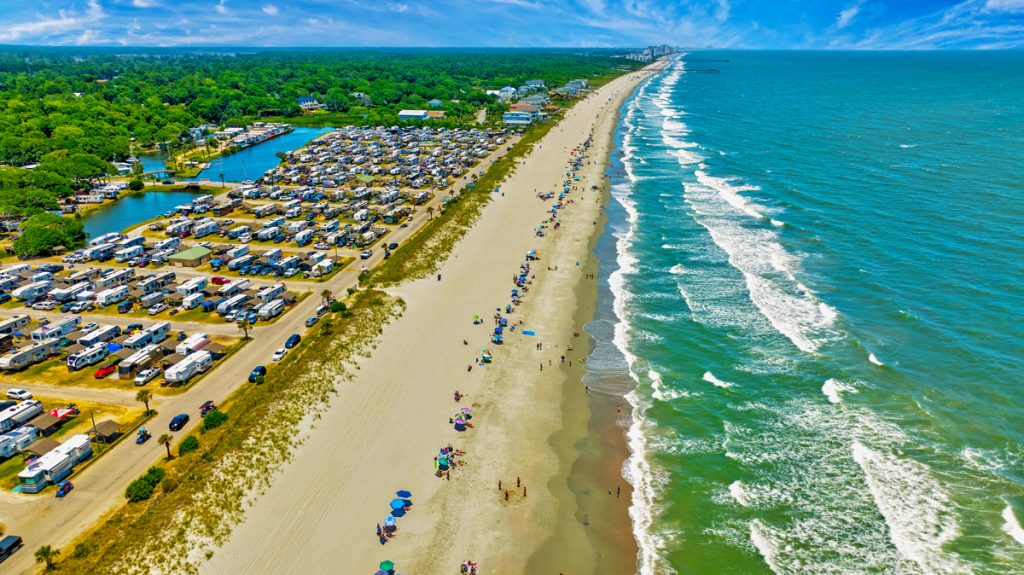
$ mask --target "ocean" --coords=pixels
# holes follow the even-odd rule
[[[609,173],[613,185],[608,227],[595,248],[602,263],[596,318],[586,327],[597,343],[588,361],[590,388],[625,395],[633,414],[625,474],[635,489],[631,508],[641,573],[960,574],[1024,574],[1024,327],[1024,52],[869,53],[701,51],[676,57],[666,69],[644,82],[624,105]]]

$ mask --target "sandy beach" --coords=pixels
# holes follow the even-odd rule
[[[618,78],[580,101],[522,162],[439,271],[440,275],[391,290],[407,302],[405,314],[387,326],[372,356],[359,363],[357,377],[338,384],[338,395],[269,490],[258,497],[228,542],[203,566],[204,573],[373,573],[380,561],[390,558],[401,573],[457,573],[463,560],[478,562],[481,573],[629,573],[636,560],[628,522],[628,484],[616,476],[623,457],[620,435],[616,448],[614,416],[591,421],[590,409],[612,410],[615,401],[588,397],[581,382],[580,360],[588,353],[582,326],[592,310],[594,261],[590,253],[605,195],[603,173],[619,106],[645,74],[637,73]],[[509,319],[523,322],[501,347],[489,343],[495,307],[504,309],[525,252],[537,249],[541,259],[532,263],[530,291]],[[592,134],[593,138],[568,199],[573,202],[559,213],[560,230],[549,227],[545,238],[534,235],[555,200],[539,200],[536,192],[559,192],[573,152]],[[595,478],[570,486],[570,476],[583,462],[586,477],[608,476],[609,488],[622,484],[622,497],[609,496],[589,515],[580,513],[580,493],[596,490]],[[374,531],[388,513],[388,504],[400,488],[412,491],[413,508],[398,521],[397,535],[383,546]],[[449,481],[435,477],[433,457],[447,444],[466,451],[464,466],[454,468]],[[462,407],[471,407],[474,427],[460,434],[448,421]],[[581,458],[579,440],[594,436],[593,424],[610,436],[604,445],[584,446],[589,455]],[[484,367],[474,365],[483,347],[494,351],[494,362]],[[619,455],[587,463],[595,453],[614,453]],[[457,404],[452,397],[456,389],[466,396]],[[474,326],[474,313],[485,321]]]

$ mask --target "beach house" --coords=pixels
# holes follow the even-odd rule
[[[397,117],[401,120],[426,120],[428,117],[428,112],[425,110],[400,110]]]
[[[534,115],[528,112],[517,112],[511,111],[503,114],[503,123],[510,125],[528,125],[532,123],[534,119]]]
[[[311,96],[304,96],[297,98],[297,102],[303,111],[308,112],[319,110],[324,108],[325,106],[316,99]]]
[[[438,99],[433,99],[427,102],[429,107],[434,108],[439,107],[443,105],[443,101],[442,101]]]

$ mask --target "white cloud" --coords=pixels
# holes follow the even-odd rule
[[[985,5],[985,10],[996,11],[1002,11],[1013,12],[1024,11],[1024,0],[986,0]]]
[[[158,0],[132,0],[131,4],[135,7],[140,8],[150,8],[154,7],[158,5]]]
[[[215,7],[215,9],[218,13],[223,15],[228,13],[228,9],[226,5],[226,0],[219,0],[218,4]]]
[[[14,42],[24,39],[29,39],[35,41],[55,35],[59,35],[79,31],[80,35],[86,33],[84,31],[97,24],[105,15],[102,7],[97,0],[89,0],[87,8],[84,13],[62,10],[51,16],[41,15],[35,20],[22,22],[6,23],[0,29],[0,42]]]
[[[278,14],[279,10],[276,6],[269,4],[262,6],[262,10],[265,14],[273,16]]]
[[[546,7],[542,3],[532,0],[494,0],[496,3],[512,5],[522,8],[537,9],[541,9]]]
[[[863,0],[859,0],[858,2],[840,12],[837,17],[835,27],[838,29],[843,29],[852,23],[857,17],[864,2]]]
[[[731,8],[729,0],[718,0],[717,4],[717,8],[715,12],[715,18],[720,22],[724,22],[729,19]]]
[[[388,9],[394,12],[401,13],[408,12],[410,8],[408,4],[402,3],[394,3],[388,5]]]

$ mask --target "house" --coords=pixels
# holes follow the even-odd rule
[[[505,124],[516,125],[527,125],[532,123],[534,118],[533,114],[526,112],[510,112],[503,113],[503,121]]]
[[[305,96],[297,98],[297,102],[302,110],[308,112],[323,109],[324,105],[320,103],[314,98],[311,96]]]
[[[428,111],[428,119],[439,119],[445,117],[445,112],[437,110]]]
[[[180,267],[197,267],[211,260],[212,250],[202,246],[193,246],[193,247],[180,251],[170,256],[169,261],[172,265]]]
[[[429,101],[428,102],[428,106],[432,107],[433,108],[439,107],[443,105],[443,101],[442,101],[438,99],[433,99]]]
[[[545,88],[545,83],[543,80],[536,79],[532,80],[526,80],[525,85],[534,89],[541,89]]]
[[[358,101],[361,105],[366,106],[372,106],[372,98],[368,95],[364,93],[360,92],[355,92],[350,94],[350,98],[351,97]]]
[[[509,86],[505,86],[499,90],[499,99],[503,101],[507,101],[511,99],[516,96],[516,88]]]
[[[587,80],[583,79],[577,79],[566,83],[565,87],[572,88],[578,91],[587,89],[589,84]]]
[[[424,120],[428,119],[428,112],[425,110],[400,110],[397,117],[401,120]]]
[[[512,104],[508,107],[511,112],[521,112],[528,113],[534,115],[538,113],[540,109],[537,105],[525,102],[520,101]]]

